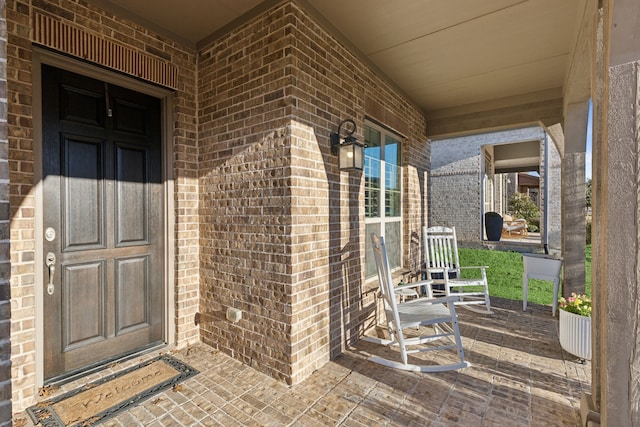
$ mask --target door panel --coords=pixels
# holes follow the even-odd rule
[[[144,105],[136,104],[132,102],[120,99],[116,99],[113,105],[116,119],[114,121],[115,130],[143,135],[147,133],[147,111]]]
[[[91,248],[105,248],[103,227],[104,213],[104,184],[106,180],[104,174],[104,141],[67,135],[63,135],[63,155],[64,161],[61,172],[65,185],[61,189],[64,238],[63,250],[85,250]]]
[[[131,328],[148,326],[149,322],[147,301],[149,301],[148,290],[147,286],[136,286],[136,284],[141,283],[148,285],[148,257],[136,257],[116,260],[116,288],[118,305],[117,310],[118,315],[116,323],[116,334],[120,334],[124,333]]]
[[[45,268],[44,284],[53,283],[53,292],[44,294],[45,379],[50,380],[123,355],[162,341],[164,316],[164,267],[163,196],[160,119],[160,101],[156,98],[59,69],[43,65],[43,181],[44,229],[53,228],[57,237],[43,242],[45,258],[56,259],[52,269]]]
[[[103,106],[104,100],[104,89],[101,90],[100,85],[89,88],[80,88],[62,83],[60,87],[60,119],[65,121],[104,127],[104,110]]]
[[[149,201],[146,187],[144,183],[148,181],[147,166],[149,159],[148,151],[130,147],[118,146],[117,151],[116,162],[116,174],[117,182],[115,202],[117,206],[116,226],[117,230],[117,245],[148,244],[148,225],[146,221],[148,217]]]
[[[62,285],[63,299],[62,311],[64,315],[62,336],[64,341],[63,351],[69,351],[90,343],[107,339],[105,324],[106,317],[104,300],[105,294],[104,263],[100,262],[71,265],[65,265],[62,275],[64,281]]]

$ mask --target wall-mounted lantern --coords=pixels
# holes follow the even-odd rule
[[[330,133],[332,154],[337,154],[339,158],[339,167],[341,171],[353,171],[362,170],[364,165],[364,149],[367,145],[356,140],[356,138],[352,136],[356,129],[356,125],[354,121],[350,119],[346,119],[340,123],[337,133]],[[346,122],[352,126],[351,131],[346,131],[346,135],[343,140],[341,134],[342,127]]]

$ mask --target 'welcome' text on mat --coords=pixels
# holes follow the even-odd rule
[[[85,425],[101,421],[125,409],[198,373],[195,369],[168,355],[161,355],[151,360],[128,369],[55,398],[40,403],[27,409],[29,414],[34,422],[44,426],[70,426],[80,424]]]

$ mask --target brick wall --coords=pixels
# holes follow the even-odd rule
[[[353,118],[358,124],[357,137],[361,139],[366,116],[388,125],[403,136],[405,236],[420,229],[426,220],[426,175],[429,159],[424,118],[419,110],[369,69],[300,8],[286,1],[196,53],[79,0],[7,2],[9,191],[11,227],[12,362],[13,411],[18,411],[33,403],[36,395],[35,318],[36,307],[35,266],[36,235],[35,167],[32,104],[32,46],[29,37],[34,13],[38,12],[68,22],[88,32],[171,62],[179,68],[179,82],[174,98],[175,261],[175,318],[178,345],[199,339],[287,383],[297,383],[356,338],[375,309],[372,285],[363,282],[364,237],[364,181],[361,173],[339,173],[336,158],[330,153],[329,135],[342,119]],[[244,318],[237,324],[228,323],[223,316],[228,306],[242,309]],[[200,330],[194,326],[194,316],[198,308],[203,316]]]
[[[170,61],[179,68],[179,83],[175,94],[173,152],[175,192],[174,198],[176,222],[175,239],[175,311],[171,313],[176,319],[176,336],[178,345],[198,340],[198,331],[193,322],[198,302],[198,235],[197,130],[195,126],[195,53],[157,35],[144,28],[136,26],[81,1],[60,1],[6,1],[8,37],[7,49],[8,91],[9,103],[8,114],[9,170],[10,176],[9,195],[11,207],[11,267],[12,313],[11,326],[12,346],[13,410],[18,411],[33,403],[36,394],[35,317],[36,308],[35,247],[36,243],[35,228],[36,214],[35,207],[34,146],[40,142],[33,140],[32,82],[32,46],[30,36],[34,13],[38,12],[59,19],[116,43],[129,46],[142,53]],[[3,274],[0,280],[5,280],[9,275]]]
[[[7,119],[7,77],[6,56],[7,34],[5,12],[5,3],[1,1],[0,6],[0,426],[10,426],[12,410],[11,395],[11,340],[10,325],[11,313],[10,298],[11,294],[10,283],[10,237],[9,228],[10,222],[8,144],[7,136],[8,132]]]
[[[476,241],[480,239],[480,222],[482,209],[481,196],[481,177],[479,170],[473,171],[464,171],[447,173],[433,172],[429,179],[430,196],[429,203],[429,226],[455,226],[458,240],[463,241]]]
[[[481,166],[482,162],[481,145],[490,142],[481,138],[466,137],[458,139],[435,140],[431,142],[431,172],[429,178],[429,226],[456,226],[457,237],[460,241],[469,240],[478,240],[480,231],[480,219],[482,210],[481,189]]]
[[[364,238],[364,181],[362,173],[339,173],[336,158],[330,153],[329,132],[335,132],[340,121],[351,117],[358,125],[357,138],[362,139],[365,116],[391,125],[404,137],[405,235],[420,228],[425,220],[425,179],[428,156],[424,119],[419,111],[322,28],[305,11],[286,1],[199,51],[200,138],[201,286],[203,320],[201,335],[204,341],[287,383],[297,383],[342,350],[360,331],[374,304],[369,285],[363,282]],[[243,319],[234,325],[223,316],[229,306],[243,310]]]

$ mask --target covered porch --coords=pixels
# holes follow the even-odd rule
[[[157,409],[114,423],[167,424],[261,424],[259,414],[288,415],[280,423],[299,424],[331,414],[327,424],[354,423],[357,407],[400,425],[412,408],[425,409],[424,394],[440,389],[434,409],[416,423],[466,424],[465,415],[494,425],[493,414],[535,425],[544,413],[545,424],[565,415],[578,422],[579,401],[601,414],[603,425],[640,424],[638,341],[639,298],[638,247],[638,63],[637,1],[621,0],[446,2],[410,1],[402,9],[389,2],[310,0],[251,0],[234,10],[225,2],[194,1],[157,7],[152,1],[27,0],[2,3],[0,91],[1,267],[0,296],[0,427],[38,400],[39,388],[85,368],[159,343],[200,368],[204,374],[184,383],[187,389],[205,377],[206,386],[184,399],[168,392],[149,402]],[[428,223],[427,210],[439,207],[428,201],[431,139],[532,125],[544,127],[561,155],[562,243],[564,292],[585,288],[585,140],[589,102],[593,102],[593,257],[593,367],[567,363],[557,343],[555,321],[546,313],[521,313],[507,302],[493,318],[480,321],[461,312],[469,361],[475,366],[454,374],[421,376],[374,368],[361,358],[370,349],[358,339],[372,324],[362,308],[376,299],[366,265],[366,234],[371,225],[396,238],[399,268],[408,262],[412,236]],[[114,146],[144,167],[143,151],[115,139],[102,149],[102,123],[112,124],[113,88],[152,101],[153,123],[136,128],[124,121],[123,133],[153,129],[153,175],[117,174],[113,166],[123,164],[125,172],[147,171],[114,155]],[[331,135],[351,118],[358,141],[367,141],[381,128],[386,152],[367,156],[394,172],[384,175],[340,170]],[[73,199],[77,219],[97,218],[88,230],[82,255],[100,246],[110,258],[67,261],[61,257],[81,250],[62,250],[77,222],[50,206],[48,194],[58,201]],[[70,143],[80,153],[67,163],[76,175],[57,172],[66,156],[46,154],[62,143],[62,123],[73,119],[93,132]],[[121,205],[112,188],[133,190],[128,196],[154,215],[134,223],[113,216]],[[89,347],[137,331],[140,324],[155,331],[106,356]],[[113,256],[114,245],[132,252],[130,241],[146,242],[160,236],[149,256]],[[43,185],[69,175],[93,186],[82,187],[93,200],[62,186],[51,192]],[[131,270],[154,287],[137,286],[137,299],[116,298]],[[96,89],[72,88],[56,103],[42,89],[65,87],[75,74]],[[89,273],[75,274],[91,261],[93,294],[68,291],[69,285],[88,282]],[[182,405],[200,396],[202,403],[206,415],[196,421]],[[120,300],[145,309],[118,311]],[[73,348],[83,350],[75,360],[62,359]],[[69,115],[58,114],[58,106],[73,105]],[[372,225],[372,212],[390,216]],[[242,320],[224,316],[230,309],[242,314]],[[89,165],[82,151],[94,154],[94,166]],[[151,204],[142,203],[151,192],[158,197]],[[124,111],[136,103],[129,101],[117,104]],[[448,419],[448,407],[459,410]]]
[[[366,360],[369,354],[377,354],[381,347],[361,340],[338,357],[326,364],[301,383],[290,387],[206,345],[199,344],[171,353],[201,372],[185,381],[177,392],[170,389],[116,415],[101,424],[107,426],[156,425],[193,426],[236,426],[291,425],[364,426],[377,425],[400,426],[491,426],[498,425],[521,426],[555,426],[580,425],[580,395],[590,392],[591,364],[581,364],[571,355],[562,350],[558,341],[557,318],[552,318],[550,306],[532,305],[523,313],[520,301],[493,298],[495,315],[486,317],[463,309],[458,310],[465,354],[471,366],[463,370],[436,374],[422,374],[391,369]],[[63,386],[57,393],[63,393],[154,356],[150,353],[130,360],[106,371]],[[23,413],[14,418],[15,426],[31,426],[31,420]]]

